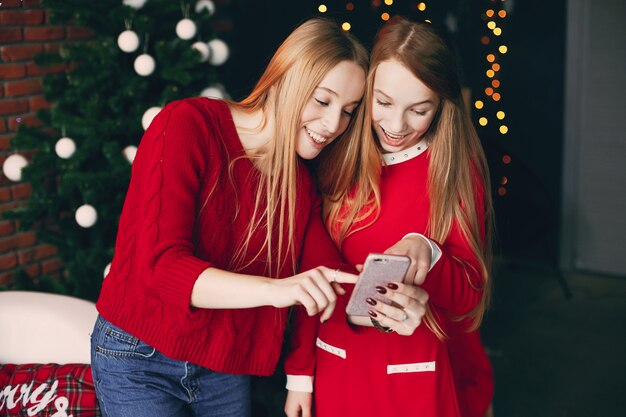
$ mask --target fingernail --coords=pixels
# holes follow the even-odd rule
[[[366,297],[366,302],[371,305],[373,306],[377,304],[376,300],[372,299],[374,298],[369,297],[367,299]]]
[[[384,287],[378,286],[375,288],[377,292],[381,294],[385,294],[387,291]]]
[[[368,310],[368,314],[372,317],[377,317],[377,315],[374,311],[370,310]]]
[[[395,283],[389,283],[388,282],[387,287],[393,290],[397,290],[398,289],[398,285]]]

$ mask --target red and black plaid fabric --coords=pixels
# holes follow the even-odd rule
[[[28,364],[24,365],[0,365],[0,417],[18,416],[23,417],[31,416],[44,417],[59,416],[90,417],[101,416],[97,400],[90,366],[86,364],[69,364],[65,365],[51,364]]]

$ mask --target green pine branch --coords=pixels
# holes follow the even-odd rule
[[[198,39],[182,40],[176,36],[175,27],[182,18],[181,3],[162,0],[149,0],[140,11],[124,6],[120,0],[92,2],[73,0],[45,0],[42,5],[49,9],[52,23],[63,24],[70,23],[90,29],[94,37],[81,41],[68,41],[55,53],[40,54],[35,59],[40,66],[66,64],[67,72],[47,75],[43,81],[45,98],[51,103],[50,109],[37,112],[43,128],[21,127],[12,141],[12,147],[18,151],[33,151],[30,163],[22,172],[23,180],[32,184],[32,193],[26,205],[4,214],[5,218],[19,220],[21,230],[37,230],[40,240],[55,245],[65,269],[62,280],[51,285],[48,277],[40,277],[27,286],[22,273],[13,285],[25,289],[31,284],[95,301],[99,292],[105,266],[112,260],[118,221],[130,177],[131,165],[122,152],[129,145],[138,146],[143,132],[140,119],[148,108],[195,95],[216,81],[215,69],[207,63],[199,62],[200,55],[190,45]],[[127,20],[141,40],[139,50],[126,54],[117,46],[117,37],[124,29]],[[97,223],[91,228],[81,228],[74,219],[76,209],[86,203],[92,205],[98,213]],[[148,77],[138,76],[133,67],[135,58],[146,51],[156,60],[156,71]],[[213,38],[208,13],[197,14],[191,9],[190,16],[197,26],[203,42]],[[73,139],[77,149],[69,159],[61,159],[55,152],[56,142],[64,135]]]

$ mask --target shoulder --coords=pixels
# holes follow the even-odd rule
[[[203,97],[196,97],[192,98],[187,98],[171,102],[165,106],[161,113],[170,114],[175,116],[191,118],[222,118],[225,116],[230,114],[228,107],[224,101],[220,100],[211,99]]]

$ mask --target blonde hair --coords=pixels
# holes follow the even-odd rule
[[[438,111],[426,135],[429,142],[430,162],[428,176],[430,208],[427,233],[434,241],[445,242],[455,222],[478,260],[481,268],[482,284],[482,297],[477,307],[467,315],[473,319],[471,328],[475,330],[479,326],[489,302],[490,292],[491,234],[493,220],[489,173],[486,158],[478,136],[463,102],[456,61],[452,52],[431,25],[411,22],[404,18],[397,16],[387,22],[377,35],[372,51],[364,105],[366,130],[359,132],[363,138],[355,138],[362,146],[360,152],[364,166],[350,172],[347,177],[368,177],[364,172],[379,173],[381,163],[380,154],[375,158],[373,149],[378,142],[371,126],[371,102],[375,72],[381,61],[396,60],[401,63],[434,92],[438,95],[441,101]],[[332,190],[325,200],[330,206],[327,210],[331,230],[341,230],[333,235],[339,244],[355,230],[349,226],[363,217],[358,210],[364,208],[365,214],[379,213],[380,183],[374,179],[359,183],[350,195],[346,188]],[[434,317],[433,310],[429,308],[425,322],[438,337],[443,338],[445,334]],[[484,201],[476,201],[477,183],[484,189]],[[356,203],[360,205],[346,212],[340,207]],[[481,224],[484,218],[485,233],[483,237]],[[336,227],[340,222],[346,222],[348,226]],[[341,173],[334,173],[333,178],[341,177]],[[478,213],[479,207],[485,208]]]
[[[267,168],[261,176],[255,199],[254,214],[247,232],[247,237],[234,256],[234,261],[240,269],[259,258],[264,250],[268,259],[267,273],[276,277],[290,255],[294,267],[296,263],[296,245],[294,241],[297,167],[296,140],[304,107],[314,91],[329,71],[341,62],[348,61],[356,63],[367,73],[368,63],[368,52],[354,37],[343,31],[332,19],[314,18],[303,23],[294,30],[279,47],[251,93],[239,102],[230,103],[232,107],[248,113],[260,112],[264,115],[259,129],[263,128],[269,121],[273,121],[273,138],[260,156],[251,156],[262,160]],[[245,256],[252,237],[257,231],[266,229],[263,247],[251,259]],[[278,242],[274,241],[272,233],[278,231]],[[347,131],[355,124],[352,119]],[[338,138],[334,142],[344,142]]]

